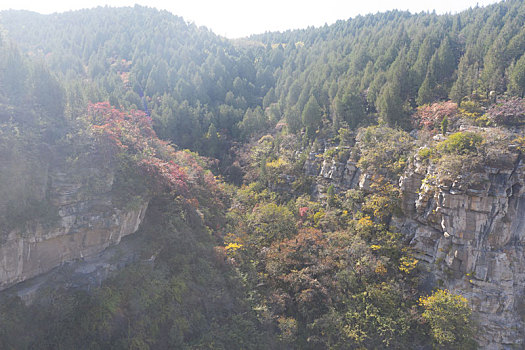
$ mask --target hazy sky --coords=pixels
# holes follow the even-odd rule
[[[481,6],[497,2],[497,0],[323,0],[260,0],[256,1],[240,0],[151,0],[147,1],[141,0],[0,0],[0,10],[9,9],[24,9],[44,13],[62,12],[70,10],[107,5],[112,6],[132,6],[136,3],[169,11],[199,25],[206,26],[218,34],[231,38],[246,36],[250,34],[289,29],[304,28],[311,25],[316,26],[333,23],[339,19],[346,19],[361,14],[375,13],[392,9],[408,10],[415,12],[436,10],[437,13],[454,13],[470,7]]]

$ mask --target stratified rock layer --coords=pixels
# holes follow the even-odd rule
[[[484,165],[472,172],[461,174],[452,180],[441,177],[435,166],[427,161],[420,160],[416,157],[400,180],[403,216],[394,218],[393,223],[404,233],[414,250],[417,257],[427,270],[427,278],[422,277],[422,288],[430,290],[435,287],[448,289],[465,296],[470,302],[480,330],[475,335],[482,349],[512,349],[525,347],[525,166],[521,155],[518,151],[509,149],[491,160],[481,161]],[[309,153],[304,168],[305,174],[317,178],[311,191],[315,197],[322,198],[328,186],[333,185],[338,192],[357,187],[369,191],[370,175],[362,172],[351,160],[341,163],[325,158],[322,151]]]
[[[146,211],[148,203],[144,199],[125,208],[114,205],[114,195],[112,191],[114,175],[111,169],[92,167],[78,170],[50,170],[44,174],[35,174],[35,178],[44,175],[45,181],[38,182],[46,185],[41,193],[47,197],[47,203],[57,212],[57,216],[48,222],[43,222],[37,218],[18,228],[10,230],[0,243],[0,290],[5,289],[15,284],[47,272],[63,263],[95,255],[108,247],[119,243],[121,238],[137,231]]]
[[[403,207],[406,217],[400,220],[399,226],[410,239],[419,259],[426,264],[430,275],[438,286],[458,292],[468,298],[480,327],[477,337],[481,347],[487,349],[513,349],[524,345],[525,254],[523,248],[525,241],[525,199],[524,188],[525,168],[519,153],[508,152],[495,164],[486,164],[483,169],[471,174],[464,174],[454,182],[442,180],[432,166],[426,166],[421,162],[415,161],[400,181],[403,197]]]

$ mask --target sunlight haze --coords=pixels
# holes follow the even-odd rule
[[[388,1],[380,0],[358,1],[327,0],[323,1],[304,1],[294,0],[288,1],[268,0],[264,2],[257,2],[238,0],[213,1],[207,0],[179,1],[154,0],[146,2],[123,0],[87,1],[74,1],[54,0],[38,2],[33,0],[4,0],[0,5],[0,10],[13,9],[20,9],[29,10],[45,14],[107,5],[112,7],[131,6],[137,3],[147,6],[167,10],[178,16],[182,16],[186,21],[193,22],[200,26],[206,26],[217,34],[230,38],[236,38],[271,31],[279,31],[331,24],[338,20],[343,20],[352,17],[395,9],[408,10],[414,13],[434,10],[438,13],[453,13],[476,6],[484,6],[498,1],[491,0],[450,0],[434,1],[408,0]]]

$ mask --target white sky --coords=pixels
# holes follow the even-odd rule
[[[242,0],[95,0],[0,0],[0,10],[10,9],[24,9],[46,14],[51,13],[107,5],[115,7],[122,6],[132,6],[136,3],[147,6],[166,10],[200,26],[206,26],[216,33],[229,38],[235,38],[270,31],[281,31],[289,29],[304,28],[311,25],[320,27],[326,23],[331,24],[340,19],[346,19],[362,14],[381,12],[392,9],[409,10],[414,13],[434,10],[438,13],[454,13],[477,5],[482,6],[497,2],[497,0],[314,0],[260,0],[256,1]]]

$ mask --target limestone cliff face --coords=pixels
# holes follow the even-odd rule
[[[5,224],[3,238],[0,242],[0,291],[13,285],[49,271],[65,262],[92,256],[99,253],[108,247],[119,243],[121,238],[136,231],[143,218],[148,204],[145,199],[126,207],[115,204],[113,191],[114,173],[106,164],[102,165],[73,170],[62,167],[47,166],[46,172],[32,176],[39,180],[30,182],[39,184],[38,200],[46,199],[46,205],[51,206],[56,213],[52,220],[40,220],[37,216],[22,227],[11,229],[5,235]]]
[[[434,283],[441,287],[456,291],[468,298],[481,329],[477,336],[481,347],[487,349],[501,349],[520,348],[524,345],[525,329],[525,253],[524,249],[525,237],[525,168],[520,153],[509,151],[497,160],[484,165],[483,169],[469,174],[463,174],[454,181],[441,180],[433,167],[416,160],[400,180],[405,218],[400,220],[399,226],[409,238],[420,260],[425,264]]]
[[[525,166],[522,155],[518,151],[510,149],[483,164],[474,171],[462,174],[452,180],[440,176],[435,166],[416,157],[400,180],[402,199],[401,203],[404,215],[393,222],[405,235],[428,274],[424,288],[445,288],[464,295],[470,302],[480,330],[477,334],[477,339],[482,349],[512,349],[525,347]],[[336,190],[343,191],[352,188],[368,189],[370,176],[358,169],[355,162],[340,163],[323,157],[321,152],[311,152],[304,165],[305,174],[316,177],[312,193],[316,198],[322,198],[328,186],[333,185]]]

